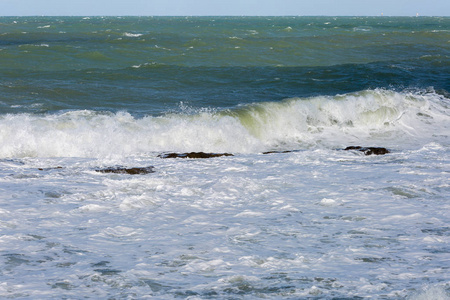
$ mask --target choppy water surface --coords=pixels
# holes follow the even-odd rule
[[[65,298],[128,299],[266,299],[449,299],[449,270],[449,188],[450,102],[450,18],[149,18],[0,18],[0,25],[0,297],[23,299]],[[160,158],[163,152],[194,152],[233,153],[229,156],[206,159]],[[154,173],[139,175],[100,173],[95,170],[122,166],[127,168],[154,166]],[[387,147],[391,153],[368,157],[357,151],[341,150],[350,145]]]

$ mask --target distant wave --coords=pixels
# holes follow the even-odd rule
[[[49,115],[17,114],[8,114],[0,116],[0,157],[94,157],[148,155],[160,151],[198,151],[252,153],[270,150],[297,149],[305,149],[317,147],[334,148],[352,144],[379,145],[399,148],[412,147],[416,145],[434,141],[448,143],[450,135],[450,100],[436,93],[397,92],[379,89],[334,96],[321,96],[309,98],[293,98],[278,102],[270,102],[242,105],[230,110],[215,111],[211,110],[194,110],[184,106],[179,113],[172,113],[157,117],[151,116],[136,118],[127,112],[103,113],[87,110],[72,111]]]

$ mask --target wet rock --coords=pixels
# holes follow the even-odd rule
[[[56,167],[42,168],[38,168],[38,170],[43,171],[47,171],[55,169],[61,169],[64,167],[58,166]]]
[[[95,170],[96,172],[105,173],[128,174],[132,175],[145,174],[154,173],[154,169],[153,165],[148,167],[139,167],[129,168],[117,167],[113,168],[97,169]]]
[[[391,152],[387,149],[382,147],[368,147],[354,146],[350,146],[344,149],[345,150],[351,150],[363,152],[366,155],[383,155]]]
[[[170,153],[162,154],[158,155],[158,157],[163,158],[209,158],[225,156],[233,156],[233,154],[227,153],[213,153],[195,152],[191,152],[189,153]]]
[[[287,153],[298,152],[298,150],[285,150],[283,151],[271,151],[263,152],[263,154],[270,154],[283,153]]]

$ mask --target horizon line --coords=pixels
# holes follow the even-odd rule
[[[56,15],[52,14],[46,15],[31,14],[27,15],[0,15],[0,17],[381,17],[379,18],[386,17],[450,17],[450,15],[422,15],[418,14],[412,15],[386,15],[382,13],[376,15],[161,15],[136,15],[132,14],[128,15],[115,15],[111,14],[99,15],[83,15],[79,14],[73,15]]]

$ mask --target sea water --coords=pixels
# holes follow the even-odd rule
[[[0,297],[18,299],[178,299],[448,299],[450,290],[450,183],[450,18],[330,17],[1,17],[0,22]],[[210,159],[160,158],[168,152],[184,153],[197,152],[234,154]],[[153,166],[154,173],[137,175],[96,172],[106,168],[130,168]],[[358,151],[343,151],[348,146],[387,147],[389,154],[366,156]]]

